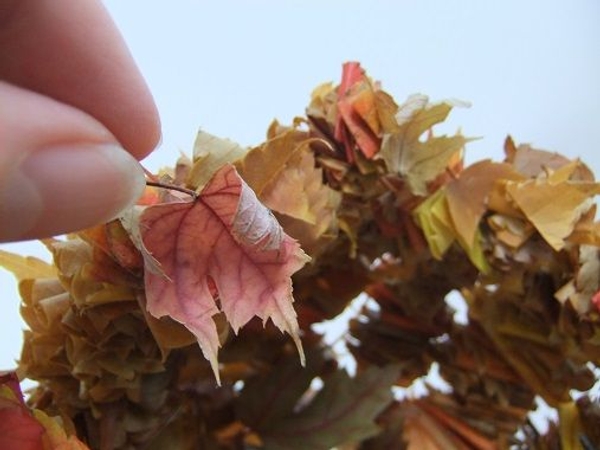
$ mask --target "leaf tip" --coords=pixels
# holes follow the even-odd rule
[[[294,333],[292,337],[297,349],[299,355],[300,361],[302,367],[306,367],[306,359],[304,351],[301,340],[297,333]]]
[[[222,384],[220,376],[219,366],[216,353],[209,358],[210,365],[215,377],[215,381],[216,381],[218,387],[222,387]]]

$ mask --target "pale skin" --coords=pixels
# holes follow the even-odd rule
[[[112,219],[123,209],[135,202],[144,187],[144,175],[138,162],[155,148],[160,138],[160,121],[154,101],[119,32],[100,1],[89,0],[0,0],[0,242],[39,238],[73,231]]]

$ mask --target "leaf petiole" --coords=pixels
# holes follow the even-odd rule
[[[198,198],[198,193],[194,190],[179,186],[161,182],[157,181],[146,180],[146,185],[163,189],[173,190],[181,192],[190,195],[194,200]]]

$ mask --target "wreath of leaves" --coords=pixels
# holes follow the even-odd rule
[[[340,85],[329,83],[316,87],[305,115],[286,127],[274,121],[263,144],[249,149],[201,131],[198,135],[192,159],[181,157],[175,167],[153,176],[138,206],[115,221],[56,240],[44,241],[53,256],[53,264],[1,252],[0,263],[17,274],[27,329],[17,374],[38,381],[26,407],[12,377],[2,378],[0,413],[27,417],[26,429],[47,437],[39,448],[148,449],[383,449],[600,448],[600,405],[592,393],[600,361],[600,228],[595,219],[594,197],[600,188],[583,162],[506,140],[503,162],[483,161],[464,167],[464,147],[471,140],[460,134],[437,136],[433,130],[459,102],[430,103],[426,96],[414,95],[399,105],[355,63],[345,63]],[[356,308],[343,339],[356,364],[356,374],[350,375],[340,365],[343,358],[312,326],[335,318],[348,308]],[[450,387],[446,392],[430,385],[420,398],[392,395],[424,378],[434,366]],[[527,419],[539,398],[558,410],[559,420],[542,433]],[[447,300],[451,294],[464,300],[468,320],[458,322]],[[307,355],[304,369],[294,347]]]

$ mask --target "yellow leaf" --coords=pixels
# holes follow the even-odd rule
[[[444,191],[440,189],[415,209],[414,214],[420,226],[423,230],[431,252],[435,259],[441,260],[443,256],[455,239],[454,229]]]
[[[572,233],[578,220],[589,210],[593,203],[593,196],[600,193],[600,184],[581,182],[564,182],[557,184],[552,184],[548,179],[538,179],[522,182],[507,182],[506,187],[506,193],[554,250],[559,251],[564,247],[566,238]]]
[[[44,450],[89,450],[89,448],[74,435],[68,436],[64,429],[60,424],[56,418],[51,418],[43,412],[37,409],[32,411],[35,418],[44,428],[46,433],[42,437],[43,446]]]
[[[316,87],[311,94],[311,101],[306,110],[306,115],[313,120],[322,121],[329,124],[333,124],[336,120],[337,110],[335,106],[337,102],[337,90],[332,82],[327,82]]]
[[[194,144],[193,159],[193,165],[188,175],[187,184],[197,190],[200,190],[209,181],[216,171],[226,164],[236,162],[245,156],[249,150],[228,139],[219,138],[203,131],[199,131]]]
[[[313,209],[314,201],[313,197],[318,196],[319,192],[326,192],[324,188],[328,189],[322,182],[322,171],[315,168],[314,158],[307,145],[302,144],[304,151],[296,151],[271,182],[264,189],[259,197],[262,202],[272,210],[276,211],[312,224],[316,223],[316,217]]]
[[[461,242],[461,245],[466,252],[471,262],[484,274],[488,274],[491,269],[488,262],[483,249],[482,244],[483,239],[481,233],[480,229],[477,229],[475,237],[472,245],[468,247],[464,247]]]
[[[40,259],[31,256],[25,257],[2,250],[0,250],[0,266],[13,273],[18,280],[32,279],[37,278],[48,278],[56,276],[56,268]]]
[[[577,223],[572,234],[567,239],[570,243],[581,245],[586,244],[600,247],[600,222],[594,222],[597,207],[594,204],[587,213],[583,215],[581,219]]]
[[[398,106],[390,95],[381,90],[375,90],[375,105],[378,118],[382,131],[386,133],[391,133],[398,130],[398,124],[396,119],[396,115],[398,111]]]
[[[449,208],[445,189],[440,189],[415,209],[414,214],[423,231],[431,252],[434,258],[441,260],[448,249],[452,244],[460,235],[454,223]],[[461,239],[457,239],[473,264],[484,273],[488,273],[490,269],[481,246],[481,234],[478,228],[470,245],[464,245]]]
[[[261,199],[263,191],[279,176],[295,153],[305,151],[301,144],[309,137],[306,133],[294,128],[291,128],[267,141],[261,145],[250,150],[243,159],[238,160],[235,164],[237,171],[244,180]]]

